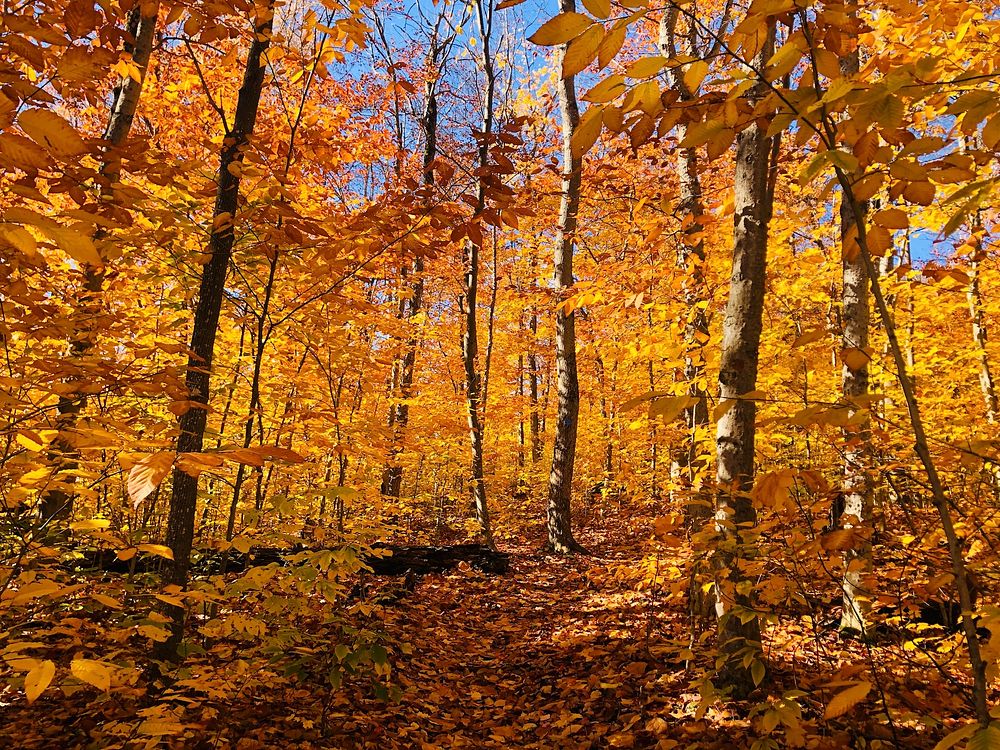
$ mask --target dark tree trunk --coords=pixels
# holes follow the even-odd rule
[[[101,169],[101,196],[113,198],[113,184],[119,181],[120,156],[116,151],[125,143],[133,123],[150,57],[159,4],[155,2],[149,5],[149,15],[142,16],[142,5],[136,5],[127,16],[128,32],[134,41],[125,43],[125,51],[132,55],[132,60],[139,72],[138,80],[130,76],[124,76],[114,90],[108,123],[104,135],[106,143]],[[57,480],[56,486],[42,495],[39,508],[42,523],[68,519],[72,513],[74,497],[73,487],[80,454],[69,436],[87,404],[87,396],[81,388],[85,378],[82,374],[68,381],[73,387],[58,399],[56,429],[60,432],[53,443],[52,457],[60,474],[66,474]],[[101,297],[105,273],[104,267],[85,264],[82,269],[83,282],[78,305],[81,323],[70,345],[70,358],[74,365],[82,362],[93,349],[100,325]],[[95,236],[98,240],[104,232],[99,229]]]
[[[218,187],[214,213],[213,230],[208,247],[209,260],[203,268],[198,300],[194,318],[186,376],[190,405],[179,421],[178,453],[202,451],[210,389],[210,376],[226,278],[235,239],[234,228],[240,197],[240,171],[229,167],[242,163],[244,151],[254,131],[266,70],[262,58],[269,46],[274,8],[268,4],[264,17],[255,19],[254,38],[249,50],[233,123],[224,141],[217,178]],[[197,499],[198,479],[174,468],[166,540],[174,555],[164,582],[184,588],[187,584]],[[167,605],[171,631],[170,638],[158,646],[157,654],[161,659],[176,660],[184,629],[184,608]]]
[[[392,432],[392,445],[389,459],[383,473],[381,492],[387,497],[400,498],[404,470],[398,461],[409,418],[409,406],[407,402],[412,392],[418,342],[411,329],[411,334],[402,357],[397,361],[396,394],[399,400],[390,406],[389,425]],[[425,108],[422,120],[422,128],[424,132],[424,149],[422,159],[422,178],[428,193],[427,200],[432,200],[430,193],[435,183],[434,162],[437,157],[437,136],[438,106],[435,80],[428,80],[425,90]],[[400,302],[400,317],[407,317],[411,323],[421,311],[424,286],[423,275],[424,263],[422,258],[416,257],[412,266],[413,282],[410,289],[409,299]],[[438,68],[443,48],[434,36],[428,61],[431,71]]]

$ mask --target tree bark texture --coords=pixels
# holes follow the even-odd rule
[[[573,263],[575,237],[580,200],[582,158],[574,155],[571,140],[579,121],[579,110],[575,90],[575,76],[567,76],[558,82],[558,99],[561,117],[563,170],[561,200],[554,255],[555,282],[558,304],[555,321],[557,380],[557,420],[554,434],[553,455],[548,486],[547,523],[548,544],[552,551],[565,554],[583,550],[572,535],[571,499],[578,429],[580,399],[576,355],[575,312],[562,304],[569,297],[574,284]],[[576,0],[559,0],[560,13],[576,12]],[[560,67],[568,45],[562,45],[555,61]]]
[[[870,605],[871,546],[865,527],[870,515],[872,490],[868,471],[871,460],[870,428],[867,416],[863,422],[846,427],[844,431],[845,445],[842,484],[842,524],[845,529],[860,526],[861,532],[855,535],[854,547],[844,554],[845,571],[842,580],[843,608],[839,630],[864,634]],[[869,282],[858,243],[858,224],[865,221],[866,204],[857,204],[857,213],[851,201],[845,198],[841,200],[840,213],[842,252],[842,349],[845,353],[842,370],[842,392],[845,400],[849,405],[869,393],[869,375],[868,358],[870,306]],[[856,75],[859,69],[859,51],[857,47],[841,58],[840,67],[846,78]],[[852,3],[847,6],[848,12],[856,19],[858,6]],[[850,407],[852,415],[867,406]]]
[[[738,134],[734,182],[734,249],[728,301],[725,312],[719,379],[719,401],[735,401],[717,424],[717,467],[716,522],[719,535],[714,560],[716,571],[716,613],[719,623],[719,639],[725,664],[720,677],[735,695],[745,695],[754,687],[750,671],[744,664],[744,657],[762,660],[760,625],[740,562],[753,542],[749,537],[757,519],[750,497],[754,476],[756,402],[742,397],[756,388],[765,285],[768,232],[772,197],[769,175],[773,139],[766,136],[766,125],[756,118]],[[774,32],[772,22],[766,42],[753,61],[761,69],[772,53]],[[754,110],[767,91],[765,84],[757,82],[746,95],[746,105]]]
[[[264,55],[269,47],[274,7],[268,5],[265,16],[255,19],[254,38],[249,50],[232,126],[226,134],[221,154],[212,233],[208,246],[209,259],[203,268],[193,325],[186,379],[190,407],[179,419],[178,453],[202,451],[210,389],[210,376],[226,278],[235,240],[234,226],[239,205],[240,183],[239,170],[229,168],[242,163],[243,155],[255,128],[265,75]],[[168,570],[165,582],[183,588],[187,585],[199,480],[174,467],[166,540],[173,553],[173,561]],[[185,609],[167,604],[167,613],[171,620],[171,637],[157,648],[161,659],[175,659],[183,636]]]

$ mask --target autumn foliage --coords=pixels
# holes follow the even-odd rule
[[[995,6],[970,0],[615,2],[305,0],[46,0],[4,4],[0,18],[0,739],[2,747],[737,747],[1000,748],[996,684],[1000,662],[1000,408],[995,383],[1000,276],[995,193],[1000,175],[1000,23]],[[372,570],[394,553],[440,557],[439,572]]]

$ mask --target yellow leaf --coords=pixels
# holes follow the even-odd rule
[[[695,123],[687,128],[687,133],[679,145],[684,148],[701,146],[707,142],[718,133],[725,129],[725,125],[723,121],[714,119],[708,121]]]
[[[49,660],[44,660],[31,670],[25,677],[24,686],[28,703],[34,702],[39,696],[46,689],[53,679],[55,672],[55,665],[53,661]]]
[[[22,227],[11,224],[0,224],[0,243],[10,246],[32,259],[38,258],[37,243],[33,235]]]
[[[683,81],[688,90],[693,93],[697,91],[709,71],[709,64],[703,60],[696,60],[689,65],[683,76]]]
[[[595,58],[604,35],[603,25],[597,24],[587,29],[579,36],[570,42],[564,54],[562,64],[562,77],[567,78],[575,75],[585,69]]]
[[[139,544],[137,550],[172,560],[174,559],[173,553],[171,549],[164,545],[148,543]]]
[[[611,8],[611,4],[610,0],[582,0],[584,7],[592,14],[596,17],[602,19],[606,19],[610,14]]]
[[[884,175],[880,173],[876,173],[865,177],[852,184],[852,190],[855,200],[860,201],[864,201],[869,199],[876,195],[885,179]]]
[[[881,255],[892,246],[892,238],[890,232],[881,226],[874,226],[869,228],[866,234],[866,238],[869,252],[874,255]],[[848,260],[853,260],[857,253],[855,248],[854,256],[848,256],[845,251],[845,258]]]
[[[806,332],[796,338],[791,344],[792,348],[797,348],[821,339],[825,338],[828,333],[827,329],[823,328],[818,328]]]
[[[979,727],[979,723],[971,723],[961,727],[945,736],[940,742],[935,745],[934,750],[949,750],[960,742],[976,733]]]
[[[619,411],[624,412],[636,407],[639,404],[658,398],[670,395],[669,393],[662,391],[651,391],[631,398],[621,403],[619,407]]]
[[[638,79],[647,78],[660,72],[668,62],[668,58],[661,56],[650,56],[637,59],[626,67],[625,71],[625,75],[630,78]]]
[[[293,463],[300,463],[305,460],[300,454],[293,450],[277,446],[262,445],[252,449],[264,458],[268,460],[276,460],[285,461]]]
[[[64,591],[64,587],[54,581],[48,579],[44,579],[27,584],[21,587],[14,596],[11,603],[16,605],[25,603],[34,599],[61,593]]]
[[[936,190],[935,186],[928,181],[910,182],[905,188],[903,192],[903,197],[909,202],[914,204],[927,206],[933,202]]]
[[[100,53],[92,47],[73,46],[61,55],[57,63],[57,69],[60,77],[66,81],[77,82],[89,81],[99,75],[101,71],[101,64]]]
[[[706,145],[706,150],[709,161],[717,158],[727,151],[735,139],[736,134],[734,129],[726,127],[711,136]]]
[[[766,668],[763,662],[755,658],[751,665],[751,674],[754,685],[759,687],[766,673]]]
[[[613,100],[625,92],[626,89],[624,76],[615,74],[608,77],[593,87],[584,95],[581,98],[585,101],[597,103],[605,103]]]
[[[868,365],[870,358],[866,352],[858,348],[850,347],[852,348],[845,348],[841,353],[841,359],[848,368],[853,371],[857,371],[861,370]]]
[[[630,132],[630,142],[634,150],[646,143],[652,134],[655,128],[655,120],[646,113],[635,123]]]
[[[157,737],[161,736],[178,735],[182,734],[188,726],[181,723],[162,720],[148,719],[139,724],[138,732],[145,736]]]
[[[12,133],[1,133],[0,138],[0,161],[10,166],[30,172],[34,172],[49,166],[50,158],[44,150],[28,138]]]
[[[840,529],[824,534],[820,538],[820,545],[826,551],[842,551],[849,550],[854,548],[856,534],[854,529]]]
[[[79,263],[99,267],[103,265],[103,261],[92,239],[85,234],[74,229],[53,224],[40,226],[42,231],[68,255]]]
[[[68,157],[79,156],[87,151],[86,145],[74,128],[65,120],[56,113],[46,109],[26,109],[18,117],[18,123],[23,131],[34,141],[60,157]]]
[[[95,687],[106,692],[110,690],[111,682],[111,669],[103,663],[98,661],[86,659],[76,658],[71,663],[71,672],[78,679]]]
[[[134,465],[129,473],[127,488],[129,496],[135,507],[155,490],[174,464],[175,454],[171,452],[162,451],[147,456]]]
[[[673,397],[659,398],[652,400],[648,409],[648,415],[651,419],[659,415],[665,423],[670,421],[676,417],[685,409],[697,402],[697,398],[690,396],[677,396]]]
[[[592,19],[582,14],[571,12],[567,12],[558,15],[543,24],[528,40],[536,45],[545,46],[553,46],[567,43],[577,37],[594,23]]]
[[[95,593],[90,595],[92,599],[105,606],[115,609],[122,609],[123,605],[117,600],[111,597],[101,594]]]
[[[256,451],[252,449],[246,449],[238,448],[225,451],[220,455],[224,455],[227,459],[248,465],[259,467],[263,466],[264,462],[264,458]]]
[[[80,531],[103,530],[108,528],[112,525],[110,520],[97,518],[73,523],[69,527],[75,531]]]
[[[598,67],[602,69],[610,63],[622,48],[626,37],[626,26],[616,27],[606,34],[598,49]]]
[[[592,147],[601,133],[602,125],[602,107],[596,106],[588,109],[581,118],[571,137],[570,145],[573,158],[580,158]]]
[[[39,452],[46,448],[47,441],[36,433],[25,430],[19,432],[16,436],[16,442],[23,447],[33,452]]]
[[[906,229],[909,225],[908,217],[905,211],[898,208],[888,208],[876,212],[872,217],[873,222],[888,229]]]
[[[824,715],[824,719],[829,720],[840,716],[848,712],[851,708],[864,700],[872,688],[871,682],[863,681],[859,683],[847,688],[839,693],[831,700],[826,709]]]
[[[982,131],[982,140],[985,147],[993,150],[1000,142],[1000,113],[992,116],[985,124]]]
[[[992,722],[991,724],[978,730],[971,738],[967,746],[967,750],[998,750],[1000,747],[1000,723],[996,722]]]
[[[192,477],[198,477],[203,471],[216,469],[223,465],[224,461],[224,457],[216,453],[182,453],[177,455],[176,462],[176,466],[182,471]]]

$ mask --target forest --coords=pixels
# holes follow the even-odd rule
[[[3,0],[0,24],[0,748],[653,748],[1000,749],[1000,398],[996,389],[1000,288],[1000,5],[977,0]]]

